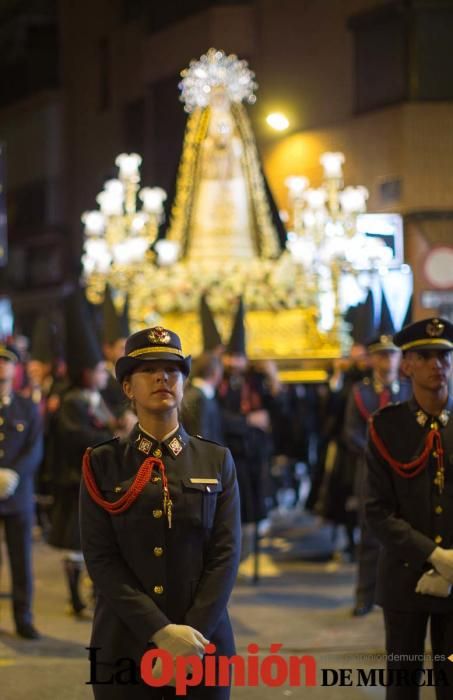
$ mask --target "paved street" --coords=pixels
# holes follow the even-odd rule
[[[382,659],[373,660],[372,656],[383,653],[383,624],[378,610],[363,619],[351,619],[350,614],[354,568],[352,564],[326,560],[331,548],[330,531],[309,516],[288,514],[283,517],[275,516],[270,533],[263,540],[262,580],[254,587],[243,574],[236,586],[231,604],[231,614],[235,630],[239,654],[247,655],[247,645],[257,643],[262,657],[269,654],[270,643],[281,643],[283,656],[315,655],[318,685],[314,687],[291,687],[287,684],[272,689],[262,684],[255,688],[235,688],[232,693],[233,700],[261,700],[284,697],[318,700],[332,698],[348,700],[384,699],[384,688],[358,687],[355,669],[351,677],[353,685],[349,687],[322,687],[322,669],[382,668]],[[89,700],[92,696],[88,685],[88,667],[85,648],[89,641],[90,621],[77,621],[65,614],[65,599],[59,553],[38,541],[35,545],[36,594],[36,624],[45,637],[40,641],[25,641],[14,636],[10,618],[9,601],[5,596],[8,585],[6,573],[2,571],[0,607],[0,691],[2,700]],[[429,687],[421,693],[422,700],[432,700],[434,693]]]

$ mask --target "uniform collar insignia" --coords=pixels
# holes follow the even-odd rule
[[[448,423],[450,418],[450,411],[447,409],[443,409],[441,413],[439,414],[438,418],[441,425],[445,427]]]
[[[183,447],[181,443],[176,436],[172,438],[168,444],[168,448],[170,449],[174,456],[176,456],[182,451]]]
[[[446,406],[437,417],[430,417],[417,403],[413,397],[409,400],[409,404],[415,415],[416,422],[422,427],[425,427],[429,420],[433,419],[438,422],[444,427],[448,424],[453,410],[453,400],[450,396]]]
[[[149,455],[150,452],[152,447],[152,441],[145,437],[140,434],[139,439],[135,442],[139,442],[137,446],[139,451],[143,452],[144,454]]]
[[[167,439],[160,443],[136,424],[132,431],[129,439],[140,452],[147,455],[153,455],[160,458],[162,457],[162,450],[166,453],[173,457],[177,457],[183,450],[187,444],[189,437],[181,425],[176,433],[172,433]]]
[[[416,413],[416,418],[417,422],[421,427],[425,426],[428,420],[428,416],[422,409],[418,409]]]
[[[166,447],[170,455],[176,458],[184,449],[188,442],[188,435],[180,424],[178,431],[172,435],[163,443]]]

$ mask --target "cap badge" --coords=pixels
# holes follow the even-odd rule
[[[445,325],[438,319],[434,319],[428,323],[426,327],[426,331],[429,336],[435,338],[440,337],[443,333],[445,329]]]
[[[152,328],[148,334],[148,338],[152,343],[169,344],[171,339],[167,330],[162,327],[156,327]]]

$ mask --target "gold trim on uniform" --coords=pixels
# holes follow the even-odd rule
[[[184,353],[180,349],[170,346],[154,346],[152,347],[140,348],[129,353],[128,353],[127,357],[131,357],[133,358],[145,355],[151,353],[166,351],[166,352],[171,351],[171,353],[176,354],[184,358]]]
[[[190,478],[190,482],[196,484],[218,484],[219,480],[215,478],[193,477],[194,478]]]
[[[445,338],[434,338],[428,339],[424,338],[426,339],[422,339],[411,341],[401,346],[400,349],[403,351],[407,350],[413,347],[417,347],[423,345],[431,345],[436,346],[440,349],[453,349],[453,343]]]

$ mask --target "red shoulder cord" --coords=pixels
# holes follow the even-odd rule
[[[142,463],[135,477],[133,482],[127,492],[116,501],[112,502],[103,499],[96,482],[90,463],[90,454],[93,448],[87,448],[84,454],[82,465],[82,472],[84,481],[89,494],[94,502],[112,515],[117,515],[129,509],[149,482],[154,468],[160,472],[162,480],[164,511],[168,518],[170,528],[171,526],[171,512],[172,506],[164,464],[161,460],[154,457],[147,457]]]
[[[418,475],[427,466],[430,453],[433,448],[437,459],[437,471],[436,478],[441,480],[436,482],[441,491],[443,487],[444,463],[443,459],[444,453],[439,430],[431,429],[426,437],[424,449],[419,456],[410,462],[405,463],[395,460],[391,455],[378,434],[374,425],[373,418],[369,423],[369,432],[372,442],[381,456],[397,474],[403,478],[412,478]]]
[[[371,413],[366,407],[358,387],[353,388],[353,394],[356,406],[359,412],[362,416],[366,422],[370,419]],[[383,408],[389,404],[391,396],[388,388],[384,388],[382,392],[379,395],[379,409]]]

